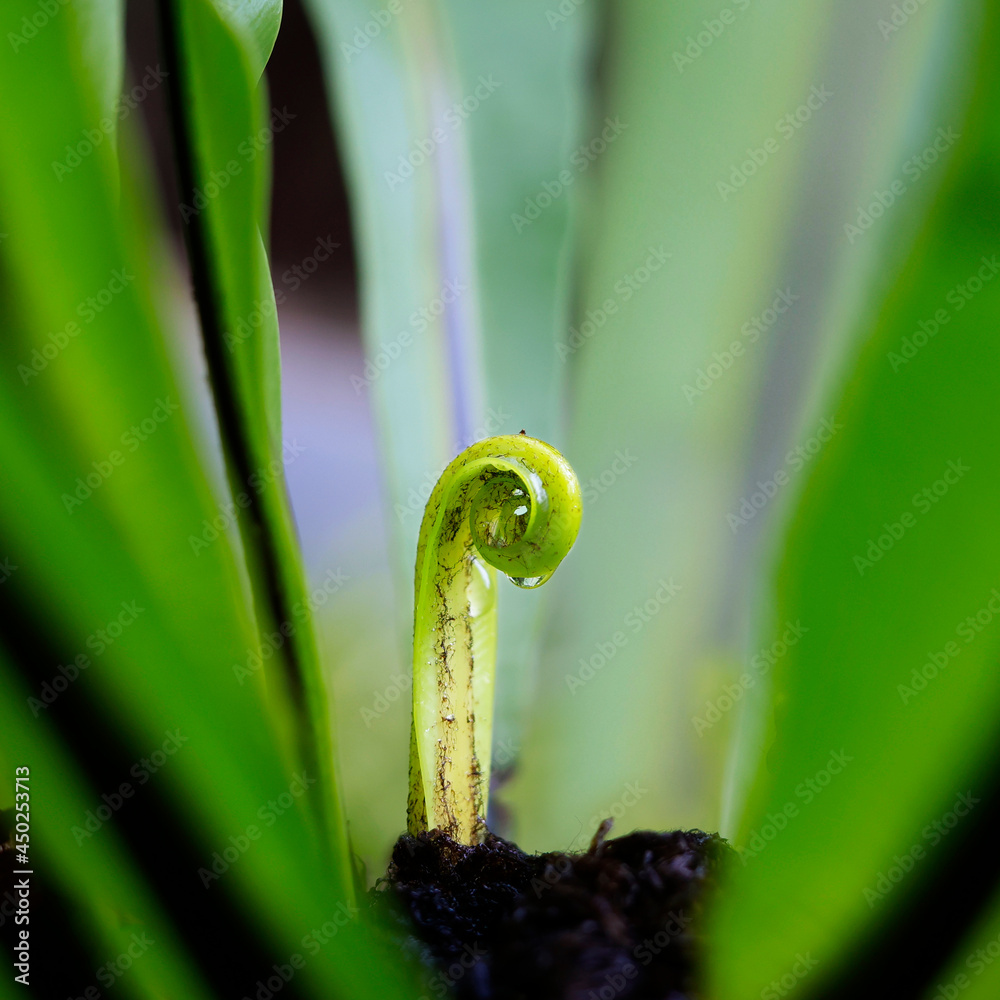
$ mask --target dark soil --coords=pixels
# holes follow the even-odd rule
[[[491,835],[480,847],[463,846],[436,832],[398,839],[387,875],[371,893],[375,909],[393,913],[409,949],[416,951],[430,968],[431,996],[453,995],[464,1000],[679,1000],[697,997],[702,910],[732,852],[724,840],[698,831],[638,832],[606,841],[603,826],[586,853],[526,855],[516,845]],[[393,897],[411,919],[400,916]]]

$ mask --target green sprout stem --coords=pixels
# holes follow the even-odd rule
[[[540,587],[552,574],[575,542],[581,518],[580,488],[573,470],[555,448],[523,434],[489,438],[467,448],[445,469],[427,503],[419,537],[416,563],[413,686],[408,827],[410,834],[437,829],[464,845],[481,843],[486,833],[496,656],[496,569],[522,588]]]

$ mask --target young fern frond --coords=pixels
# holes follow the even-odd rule
[[[552,574],[575,542],[581,515],[580,488],[573,470],[555,448],[523,434],[489,438],[467,448],[444,471],[427,503],[421,527],[416,561],[413,684],[408,832],[438,829],[464,845],[480,843],[484,836],[489,784],[496,647],[496,569],[504,572],[518,587],[540,587]]]

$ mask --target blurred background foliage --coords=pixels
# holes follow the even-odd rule
[[[691,1],[677,5],[520,0],[491,8],[445,0],[139,3],[17,0],[5,6],[0,74],[0,277],[3,293],[0,531],[12,566],[0,596],[17,625],[3,642],[3,767],[32,762],[38,850],[80,955],[66,962],[67,991],[88,985],[68,973],[114,958],[141,927],[162,943],[120,981],[132,996],[223,995],[248,940],[263,943],[244,989],[352,901],[347,843],[374,880],[404,824],[413,558],[423,502],[445,464],[472,439],[524,429],[563,450],[585,485],[584,530],[562,570],[539,592],[502,589],[493,828],[530,851],[584,847],[605,815],[616,829],[717,828],[744,852],[713,922],[711,996],[876,995],[891,968],[897,995],[995,996],[998,964],[973,957],[997,942],[997,871],[987,844],[996,809],[997,543],[996,347],[1000,285],[993,286],[998,180],[997,3]],[[377,933],[339,928],[289,991],[413,996],[409,973],[382,953]],[[337,745],[336,765],[208,891],[195,874],[312,760],[329,761],[327,722]],[[136,804],[78,846],[70,829],[177,727],[192,740]],[[33,712],[28,701],[132,600],[146,610],[48,707]],[[193,216],[207,254],[197,309],[185,273],[185,183],[214,193]],[[267,547],[277,556],[283,607],[308,606],[288,644],[268,643],[284,613],[268,596]],[[166,91],[188,109],[191,177],[175,169]],[[165,398],[181,404],[130,452],[123,437]],[[79,308],[122,268],[134,278],[88,321]],[[157,42],[157,12],[180,27],[174,61]],[[61,498],[96,469],[99,483],[76,509]],[[948,894],[975,870],[975,901]],[[96,466],[119,448],[127,458],[105,477]],[[251,508],[233,507],[252,469]],[[230,935],[198,945],[221,922]],[[220,383],[235,400],[227,424]]]

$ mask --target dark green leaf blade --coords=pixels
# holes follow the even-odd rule
[[[188,246],[223,443],[242,538],[250,569],[259,627],[273,648],[272,699],[284,701],[283,727],[301,759],[321,775],[320,822],[325,825],[341,886],[350,894],[352,880],[341,801],[335,783],[327,691],[321,674],[306,585],[284,480],[280,412],[280,363],[275,295],[271,285],[264,242],[270,179],[270,145],[275,134],[293,123],[296,114],[283,108],[265,112],[266,88],[259,83],[261,50],[269,51],[280,15],[280,0],[264,4],[214,5],[203,0],[164,0],[162,23],[169,59],[173,61],[174,129],[183,182],[181,215],[188,228]]]

